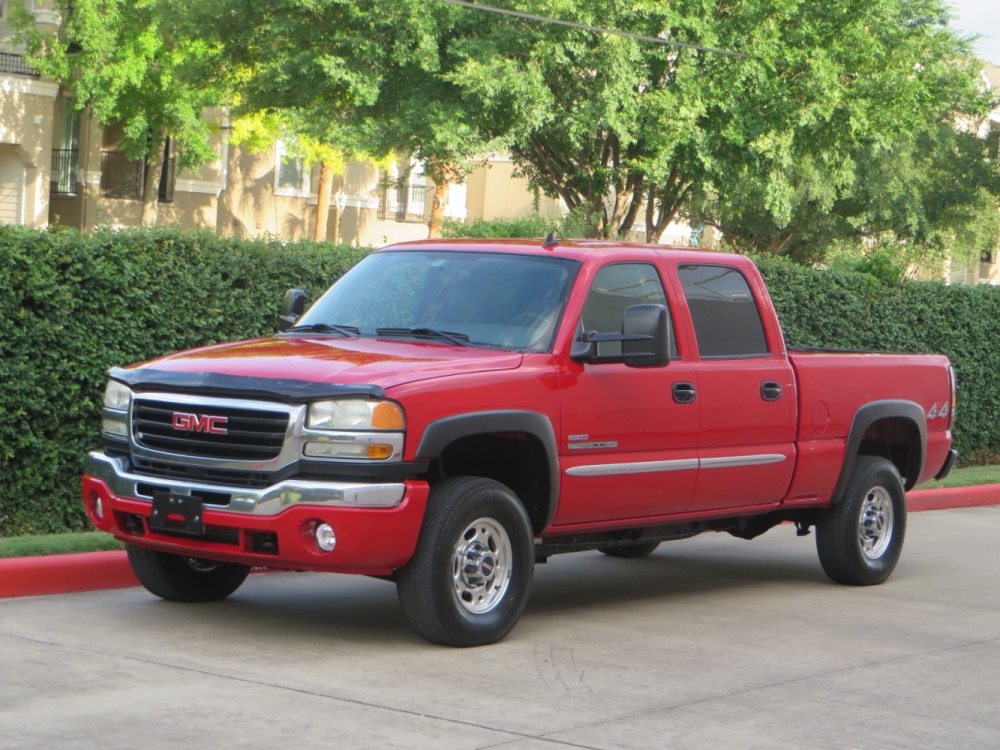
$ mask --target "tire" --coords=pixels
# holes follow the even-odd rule
[[[816,541],[820,562],[825,573],[835,582],[850,585],[872,585],[881,583],[887,579],[895,567],[902,550],[906,525],[906,508],[904,487],[896,467],[883,457],[859,456],[842,501],[821,510],[816,522]]]
[[[526,603],[534,566],[534,543],[530,522],[523,506],[510,489],[496,481],[474,477],[456,477],[443,482],[432,489],[414,556],[397,574],[397,593],[406,619],[418,634],[432,643],[458,647],[480,646],[498,642],[511,631],[519,619]]]
[[[660,541],[647,541],[600,548],[600,552],[611,557],[633,559],[637,559],[646,557],[652,554],[660,545]]]
[[[140,583],[151,593],[166,600],[186,603],[217,601],[227,597],[238,589],[250,572],[250,566],[206,560],[167,553],[127,544],[127,556],[132,569]]]

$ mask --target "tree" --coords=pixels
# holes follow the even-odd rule
[[[869,184],[865,170],[911,144],[907,134],[930,131],[934,125],[983,114],[990,98],[976,88],[976,66],[970,63],[968,46],[947,27],[948,11],[939,0],[872,0],[866,3],[738,0],[722,5],[691,0],[668,4],[645,0],[578,0],[570,3],[524,3],[575,24],[607,27],[646,37],[647,41],[602,32],[479,13],[476,21],[448,40],[459,63],[441,74],[458,86],[485,134],[509,139],[516,162],[536,186],[591,215],[597,236],[625,236],[645,207],[646,238],[654,242],[672,216],[696,214],[733,232],[757,236],[755,243],[786,253],[795,246],[794,220],[805,213],[837,225],[842,221],[831,213],[839,201],[870,202],[879,196],[855,189]],[[910,189],[925,197],[936,188],[930,178],[910,181]],[[649,38],[701,47],[669,47]],[[858,211],[878,212],[867,204]]]
[[[75,107],[89,111],[104,128],[116,127],[121,136],[121,149],[131,158],[147,161],[142,224],[156,223],[158,188],[166,138],[177,144],[179,167],[197,166],[216,157],[209,144],[210,126],[203,116],[206,109],[226,103],[228,91],[221,78],[207,85],[207,72],[216,67],[219,49],[206,42],[195,30],[180,23],[179,3],[171,0],[57,0],[56,5],[64,20],[59,34],[42,32],[22,4],[16,15],[20,40],[25,43],[33,65],[43,74],[75,90]]]
[[[327,236],[329,212],[332,200],[332,180],[344,173],[348,156],[330,143],[318,141],[307,133],[316,132],[316,128],[311,126],[311,120],[297,110],[287,109],[271,113],[251,112],[231,120],[229,140],[232,144],[244,146],[253,153],[261,153],[272,148],[275,140],[282,139],[292,156],[301,157],[305,168],[309,169],[317,162],[320,166],[320,177],[313,235],[315,241],[325,240]],[[354,154],[349,158],[368,159],[364,154]]]
[[[449,64],[440,58],[449,48],[438,41],[451,33],[455,18],[466,16],[450,6],[419,0],[396,0],[392,3],[334,0],[271,0],[265,4],[245,0],[221,0],[202,10],[205,25],[213,28],[217,42],[224,47],[224,73],[241,81],[241,101],[236,111],[296,112],[304,134],[345,154],[365,154],[374,159],[385,159],[391,154],[404,154],[419,159],[435,186],[429,229],[431,236],[439,236],[449,185],[464,179],[473,166],[472,159],[490,150],[491,143],[470,120],[461,91],[438,74]]]

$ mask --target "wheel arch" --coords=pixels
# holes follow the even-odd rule
[[[855,413],[846,442],[844,463],[833,496],[833,503],[839,503],[843,498],[854,469],[857,459],[861,455],[883,456],[895,465],[901,476],[905,478],[904,489],[909,490],[915,485],[922,473],[924,467],[927,430],[925,413],[920,405],[911,401],[894,400],[873,402],[863,406]]]
[[[437,468],[445,476],[461,473],[463,466],[475,465],[472,472],[500,481],[510,487],[521,499],[525,505],[535,533],[541,532],[554,518],[559,490],[559,463],[555,431],[549,418],[542,413],[525,410],[497,410],[454,415],[431,422],[422,435],[414,457],[420,461],[438,462]],[[507,470],[510,462],[517,460],[520,464],[515,471]],[[496,456],[500,461],[485,460],[484,455]],[[449,464],[458,464],[458,471],[449,471]]]

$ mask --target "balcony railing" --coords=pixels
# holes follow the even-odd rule
[[[131,159],[125,153],[116,151],[102,151],[100,192],[103,197],[142,200],[144,195],[145,162],[141,159]]]
[[[28,76],[36,78],[40,78],[40,73],[25,61],[21,55],[4,52],[0,52],[0,73],[10,73]]]
[[[174,197],[176,162],[176,157],[168,157],[164,162],[160,177],[158,193],[158,198],[159,202],[173,202]]]
[[[424,223],[430,220],[431,201],[427,198],[434,188],[421,184],[404,184],[391,180],[382,180],[379,184],[379,206],[377,215],[379,220],[390,220],[409,223]]]
[[[73,195],[78,192],[78,181],[77,176],[78,172],[79,154],[78,149],[54,149],[52,153],[52,166],[50,194]]]
[[[116,151],[102,151],[100,190],[103,197],[143,200],[145,193],[145,182],[148,166],[143,159],[130,159],[125,153]],[[164,160],[158,188],[158,201],[163,202],[173,202],[175,185],[176,157],[170,157]]]

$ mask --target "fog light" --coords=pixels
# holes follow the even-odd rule
[[[329,524],[323,523],[317,526],[315,532],[315,537],[316,543],[320,550],[327,552],[332,552],[336,545],[336,536],[332,527]]]
[[[89,498],[89,504],[93,515],[98,521],[102,521],[104,517],[103,501],[100,496],[96,491],[91,491]]]

